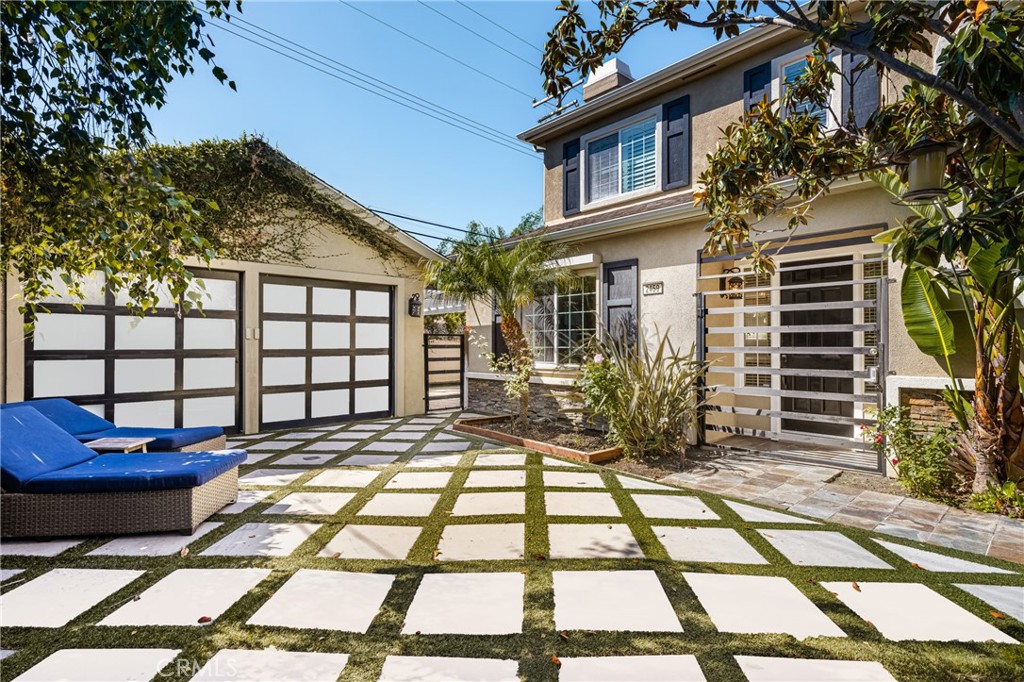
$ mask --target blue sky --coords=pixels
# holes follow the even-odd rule
[[[170,85],[168,104],[150,118],[159,143],[186,142],[206,138],[236,138],[244,132],[261,133],[288,156],[365,205],[459,227],[472,220],[513,228],[522,214],[542,205],[541,161],[484,140],[407,109],[212,27],[217,61],[237,84],[237,93],[219,84],[205,68]],[[455,1],[428,3],[385,1],[351,3],[358,8],[507,84],[507,88],[441,55],[336,0],[313,2],[248,2],[244,2],[241,18],[380,80],[511,136],[535,124],[544,108],[532,109],[529,95],[541,97],[540,50],[557,17],[555,0],[510,2],[465,0],[465,4],[532,44],[526,44]],[[654,26],[637,36],[620,55],[638,78],[714,43],[710,32],[684,28],[674,32]],[[452,234],[445,230],[394,219],[403,228],[434,234]],[[441,12],[504,48],[508,53],[441,16]],[[239,23],[237,31],[253,27]]]

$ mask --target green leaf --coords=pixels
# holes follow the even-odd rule
[[[916,263],[910,263],[904,272],[901,284],[901,298],[904,322],[910,336],[923,353],[933,356],[948,357],[955,354],[954,327],[951,319],[943,309],[940,299],[940,292],[929,269]]]

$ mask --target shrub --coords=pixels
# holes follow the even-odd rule
[[[954,468],[955,452],[955,431],[951,428],[939,427],[928,433],[923,433],[914,429],[907,408],[892,406],[878,411],[876,427],[863,429],[865,437],[870,441],[874,449],[888,458],[896,472],[898,481],[914,496],[923,497],[952,502],[962,497],[967,486],[967,480]]]
[[[1011,480],[998,486],[990,483],[985,491],[973,495],[967,505],[982,512],[998,513],[1015,518],[1024,518],[1024,490]]]
[[[693,347],[686,356],[679,356],[668,339],[667,332],[659,335],[656,344],[647,344],[642,338],[636,345],[608,340],[593,342],[594,351],[583,364],[576,382],[579,400],[590,415],[602,418],[608,426],[609,440],[622,448],[626,457],[658,456],[683,452],[694,427],[701,401],[697,386],[706,371],[706,364],[695,360]]]

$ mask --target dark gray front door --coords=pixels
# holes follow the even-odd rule
[[[784,348],[808,348],[816,351],[805,353],[782,353],[780,366],[785,369],[828,370],[854,370],[854,355],[849,352],[821,352],[821,349],[852,347],[854,339],[852,331],[806,331],[804,327],[826,325],[853,325],[854,308],[829,305],[833,303],[853,301],[853,265],[845,258],[810,260],[785,264],[790,267],[821,264],[820,268],[799,269],[788,273],[784,268],[780,273],[781,295],[780,302],[783,306],[797,304],[821,304],[813,309],[781,312],[781,327],[793,327],[795,331],[782,331],[780,345]],[[853,437],[853,425],[816,421],[814,415],[854,417],[854,380],[848,377],[792,375],[781,376],[783,391],[807,394],[796,397],[782,395],[782,411],[809,414],[808,420],[784,418],[781,425],[783,430],[849,438]],[[835,394],[850,394],[850,400],[834,399]],[[821,393],[821,399],[812,395]]]

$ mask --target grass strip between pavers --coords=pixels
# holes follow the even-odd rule
[[[544,491],[582,491],[578,488],[543,488],[543,471],[559,469],[542,463],[542,454],[529,453],[526,465],[525,516],[454,516],[450,514],[460,492],[518,491],[523,488],[462,488],[473,461],[485,441],[465,434],[456,434],[472,443],[457,467],[417,468],[410,471],[455,472],[444,489],[387,489],[392,494],[439,492],[440,499],[429,517],[356,516],[356,512],[417,454],[455,416],[450,416],[400,453],[397,461],[385,467],[371,484],[359,490],[302,485],[349,455],[372,451],[372,444],[411,420],[400,419],[319,467],[284,466],[309,471],[241,513],[214,515],[222,525],[191,544],[188,556],[150,557],[84,556],[110,539],[91,539],[55,557],[5,556],[2,566],[26,571],[2,585],[3,594],[56,567],[146,570],[144,575],[61,628],[2,628],[0,646],[18,651],[0,664],[0,681],[9,682],[59,648],[177,648],[182,652],[157,679],[185,682],[218,650],[229,648],[337,652],[351,655],[339,681],[376,680],[387,655],[480,657],[518,660],[523,680],[557,681],[558,669],[550,657],[694,654],[709,682],[731,682],[744,679],[734,655],[878,661],[900,681],[1024,680],[1024,646],[992,643],[890,642],[819,583],[831,581],[920,582],[1019,641],[1024,640],[1024,622],[991,616],[993,608],[953,584],[1024,585],[1020,565],[822,522],[818,525],[745,522],[717,495],[693,490],[625,490],[612,470],[585,464],[559,470],[598,471],[621,512],[619,517],[545,517]],[[683,633],[555,631],[552,571],[647,570],[656,573],[682,625]],[[788,635],[719,633],[683,577],[683,571],[785,577],[846,633],[847,637],[815,637],[800,641]],[[401,635],[404,616],[425,573],[516,572],[525,574],[523,633],[511,635]],[[299,568],[392,574],[397,577],[382,607],[366,634],[245,625],[246,620]],[[242,568],[270,568],[273,572],[213,622],[203,626],[99,626],[94,624],[170,573],[181,568]],[[794,566],[756,531],[766,529],[838,530],[892,566],[892,570]],[[676,562],[670,559],[651,526],[732,527],[770,563],[763,565]],[[526,523],[524,561],[436,561],[434,552],[447,524]],[[547,523],[626,523],[644,553],[645,558],[603,559],[549,559]],[[318,523],[322,526],[287,558],[202,556],[202,551],[247,522]],[[336,559],[316,555],[346,524],[419,526],[423,529],[405,561]],[[869,539],[874,537],[1015,571],[1010,574],[925,572]],[[721,519],[646,519],[630,495],[691,495],[702,500]],[[263,514],[264,510],[291,492],[355,490],[355,497],[333,515]],[[329,429],[293,448],[276,451],[258,463],[242,467],[242,473],[274,467],[275,460],[346,431],[360,432],[360,423]],[[241,448],[289,436],[285,430],[245,441]],[[488,472],[523,467],[487,467]]]

